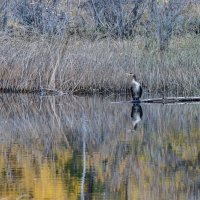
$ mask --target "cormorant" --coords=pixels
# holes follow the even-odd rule
[[[141,98],[142,94],[142,88],[140,83],[136,81],[136,75],[131,73],[129,74],[132,76],[131,87],[131,92],[133,100],[139,100]]]

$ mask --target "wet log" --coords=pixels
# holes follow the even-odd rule
[[[149,99],[137,100],[133,100],[132,103],[160,103],[164,104],[173,103],[179,103],[194,102],[200,102],[200,97],[165,97],[163,98],[157,98]]]
[[[136,104],[145,103],[145,104],[150,103],[159,103],[164,104],[177,103],[181,104],[179,103],[186,103],[199,102],[200,104],[200,96],[196,97],[168,97],[160,98],[144,99],[128,101],[112,102],[113,103],[132,103]]]

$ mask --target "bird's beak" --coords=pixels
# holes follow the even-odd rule
[[[126,73],[127,76],[130,76],[132,74],[130,73]]]

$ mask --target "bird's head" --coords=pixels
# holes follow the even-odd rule
[[[135,81],[136,79],[136,75],[133,73],[127,73],[127,75],[131,76]]]

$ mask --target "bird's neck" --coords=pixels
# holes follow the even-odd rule
[[[134,79],[133,77],[132,82],[137,82],[135,78]]]

